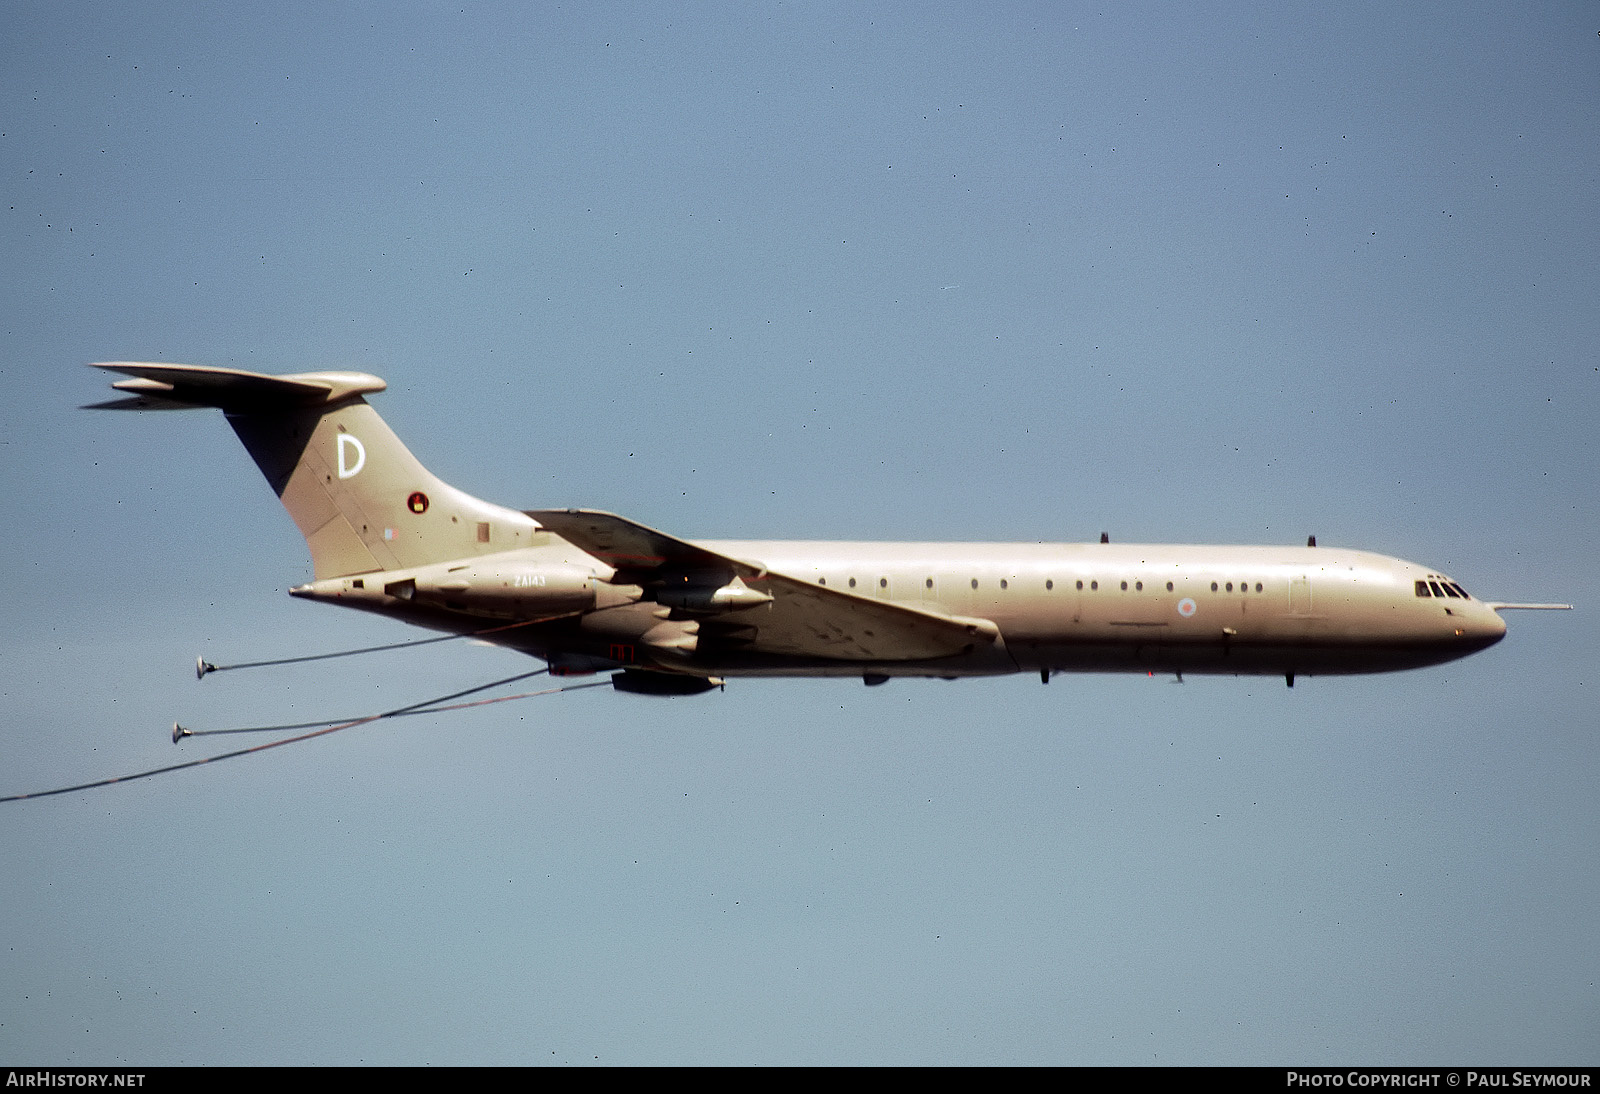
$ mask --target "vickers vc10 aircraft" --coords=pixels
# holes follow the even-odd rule
[[[543,658],[557,675],[611,672],[617,690],[658,695],[695,695],[733,676],[850,676],[875,685],[894,677],[950,678],[1015,673],[1112,672],[1280,675],[1292,687],[1297,675],[1376,673],[1445,663],[1493,645],[1506,634],[1500,610],[1570,606],[1482,602],[1444,573],[1370,552],[1316,547],[1155,545],[1097,543],[1037,544],[683,540],[607,512],[583,509],[516,511],[474,498],[430,475],[363,398],[387,386],[369,373],[325,371],[276,376],[216,367],[120,362],[95,366],[131,377],[111,385],[125,395],[93,409],[220,408],[308,542],[315,580],[290,589],[291,595],[378,613],[438,631],[469,634]]]

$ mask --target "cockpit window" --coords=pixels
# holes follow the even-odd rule
[[[1432,596],[1428,582],[1424,580],[1415,580],[1415,596],[1426,598]]]
[[[1414,584],[1416,597],[1433,597],[1463,599],[1471,599],[1470,595],[1458,584],[1444,580],[1416,580]]]
[[[1458,584],[1452,582],[1446,583],[1449,588],[1453,589],[1464,599],[1471,599],[1470,595]]]

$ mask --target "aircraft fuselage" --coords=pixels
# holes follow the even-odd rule
[[[1505,635],[1505,623],[1493,609],[1479,600],[1417,595],[1417,582],[1441,576],[1413,563],[1360,551],[1310,547],[1078,544],[846,543],[716,542],[706,546],[861,595],[923,606],[955,615],[993,620],[1003,639],[1003,650],[980,650],[967,672],[1112,672],[1147,669],[1158,672],[1301,674],[1360,673],[1419,667],[1452,660],[1492,645]]]
[[[854,599],[881,602],[939,617],[990,622],[996,631],[952,655],[918,658],[829,657],[772,651],[758,641],[768,604],[719,614],[714,623],[647,599],[617,603],[494,636],[492,640],[545,656],[561,672],[635,665],[709,676],[969,676],[1029,672],[1128,672],[1306,675],[1386,672],[1443,663],[1483,649],[1504,637],[1505,624],[1493,608],[1424,566],[1363,551],[1316,547],[1107,544],[920,543],[696,540],[697,546]],[[514,608],[514,599],[484,606],[444,596],[392,596],[394,573],[388,582],[345,578],[301,587],[296,594],[401,616],[410,622],[453,631],[536,617],[543,607]],[[550,545],[472,559],[474,569],[587,572],[599,589],[627,576],[553,539]]]

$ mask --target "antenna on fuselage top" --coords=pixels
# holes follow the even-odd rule
[[[1110,540],[1107,532],[1102,532],[1100,536],[1100,543],[1105,544],[1109,544]]]
[[[1311,547],[1313,548],[1317,546],[1316,535],[1309,535],[1307,541],[1307,547]]]

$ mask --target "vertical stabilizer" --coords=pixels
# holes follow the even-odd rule
[[[531,546],[537,525],[522,513],[478,500],[428,473],[362,396],[385,388],[383,380],[363,373],[321,372],[274,376],[213,367],[120,362],[96,366],[135,377],[112,385],[128,397],[95,406],[104,409],[172,409],[220,407],[307,541],[316,579],[411,567]]]

